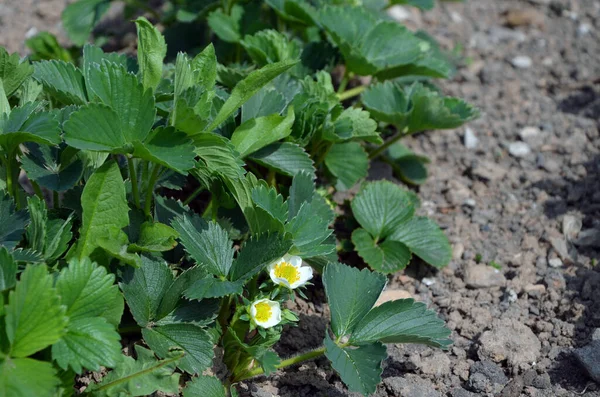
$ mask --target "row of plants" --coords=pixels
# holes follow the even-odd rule
[[[365,179],[371,159],[386,160],[403,180],[416,185],[425,181],[427,158],[416,155],[398,142],[402,136],[433,129],[455,128],[477,116],[476,109],[456,98],[443,96],[430,79],[449,76],[452,69],[451,59],[427,38],[383,17],[384,3],[377,7],[344,4],[316,7],[299,0],[278,2],[220,3],[186,22],[207,27],[211,43],[193,56],[181,52],[168,59],[166,37],[145,18],[137,18],[137,59],[86,43],[80,51],[64,49],[46,33],[31,40],[31,60],[0,51],[0,396],[72,396],[78,376],[107,367],[109,373],[86,387],[84,393],[100,396],[142,396],[157,392],[209,397],[237,395],[237,383],[324,355],[350,390],[369,396],[380,381],[387,343],[420,343],[446,349],[450,332],[433,311],[409,298],[374,306],[390,274],[405,268],[414,257],[439,268],[445,266],[452,256],[448,240],[433,220],[416,215],[420,202],[415,192],[386,181],[363,183],[344,217],[329,198],[333,191],[348,190]],[[286,326],[294,326],[300,318],[285,305],[303,292],[320,273],[332,317],[322,347],[282,360],[273,349]],[[65,26],[76,43],[84,44],[108,1],[79,0],[65,10]],[[228,372],[226,378],[203,375],[213,364],[215,346],[220,346]],[[354,250],[372,270],[339,263]],[[335,235],[333,225],[343,223],[350,240]],[[338,64],[345,70],[339,81],[331,76]],[[123,335],[137,343],[123,351]],[[357,84],[359,76],[370,76],[368,84]],[[428,1],[408,2],[429,8]]]

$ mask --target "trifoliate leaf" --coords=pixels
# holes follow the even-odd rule
[[[352,241],[358,253],[371,268],[377,271],[388,274],[394,273],[405,268],[411,260],[411,252],[407,246],[402,243],[388,239],[380,243],[376,243],[371,236],[366,230],[359,228],[352,233]]]
[[[187,382],[183,391],[183,397],[226,397],[226,390],[220,380],[213,376],[208,376],[202,375],[191,379],[191,381]]]
[[[309,155],[303,148],[296,144],[289,142],[277,142],[263,148],[251,154],[249,158],[264,166],[277,171],[284,175],[292,177],[301,172],[306,172],[314,177],[315,169],[312,160]]]
[[[326,348],[325,355],[331,362],[333,367],[339,374],[342,380],[347,386],[350,391],[362,393],[365,397],[375,392],[378,384],[381,382],[381,375],[383,371],[381,364],[384,359],[387,358],[387,351],[385,346],[380,343],[365,344],[358,347],[349,346],[345,347],[339,347],[327,334],[324,342]]]
[[[172,348],[181,349],[186,355],[178,362],[177,366],[183,370],[191,374],[199,374],[207,368],[211,366],[214,354],[213,349],[214,343],[211,334],[204,329],[192,324],[173,324],[149,328],[145,328],[141,331],[145,341],[155,352],[159,357],[166,358]]]
[[[27,61],[22,63],[18,53],[9,54],[4,48],[0,48],[0,81],[3,86],[4,92],[7,98],[11,96],[32,74],[34,70],[32,66]]]
[[[276,77],[295,65],[298,61],[285,61],[276,63],[269,64],[258,70],[252,72],[235,86],[232,91],[230,96],[221,108],[209,126],[205,128],[205,131],[212,131],[231,116],[234,112],[264,86]]]
[[[281,116],[277,114],[257,118],[249,120],[241,124],[234,132],[231,138],[232,143],[242,158],[257,151],[270,144],[276,142],[289,136],[294,120],[294,113],[292,108],[288,108],[287,116]]]
[[[277,234],[264,234],[257,237],[253,237],[245,242],[231,269],[230,275],[229,279],[234,281],[243,280],[248,280],[267,266],[274,261],[284,256],[289,250],[291,245],[290,241]]]
[[[5,290],[10,289],[16,285],[17,264],[9,252],[6,247],[2,246],[0,249],[0,292]]]
[[[83,209],[82,220],[76,255],[80,260],[91,254],[98,245],[98,239],[110,237],[113,229],[120,230],[129,224],[128,208],[124,183],[118,165],[110,160],[94,172],[85,185],[81,198],[81,204]]]
[[[179,374],[175,372],[177,362],[186,354],[177,350],[168,354],[168,358],[164,360],[157,360],[152,351],[136,345],[137,360],[128,356],[121,356],[121,361],[115,368],[104,377],[100,383],[90,385],[85,391],[96,397],[133,396],[148,396],[157,391],[172,394],[177,394],[179,389]]]
[[[253,35],[246,35],[240,43],[257,66],[262,66],[271,63],[289,60],[295,60],[299,59],[302,51],[301,43],[295,39],[290,40],[282,33],[275,30],[268,29],[257,32]]]
[[[11,347],[9,353],[11,357],[26,357],[51,345],[59,340],[65,333],[69,318],[65,316],[66,307],[61,305],[59,293],[53,286],[53,278],[47,272],[45,265],[29,265],[22,274],[19,282],[14,290],[10,292],[6,309],[6,334]]]
[[[72,259],[67,267],[62,269],[56,281],[56,288],[61,297],[61,301],[67,308],[67,315],[71,321],[82,319],[103,317],[111,324],[115,326],[119,324],[124,305],[122,296],[115,282],[115,276],[107,271],[105,267],[97,265],[88,258],[83,258],[82,260]]]
[[[25,227],[29,221],[29,215],[25,210],[16,211],[12,198],[9,196],[4,194],[0,194],[0,217],[3,221],[0,224],[0,246],[3,246],[11,250],[20,242],[25,231]]]
[[[425,217],[415,217],[399,225],[388,239],[401,242],[407,246],[412,252],[426,262],[436,267],[440,268],[446,266],[450,261],[452,257],[452,250],[447,237],[435,222]]]
[[[279,221],[283,224],[287,221],[288,213],[288,208],[287,203],[284,202],[283,196],[277,193],[276,189],[265,185],[261,185],[252,189],[252,199],[255,205],[264,210],[275,219]]]
[[[26,145],[28,151],[27,155],[21,158],[22,168],[26,171],[29,178],[37,183],[41,186],[50,190],[62,192],[70,189],[81,179],[84,170],[83,163],[79,158],[74,158],[71,162],[63,163],[61,160],[61,154],[64,153],[64,149],[31,143]]]
[[[385,343],[416,343],[445,348],[452,343],[447,337],[452,333],[444,324],[443,320],[438,317],[434,311],[428,310],[425,304],[421,302],[416,302],[411,298],[386,302],[373,309],[358,323],[350,339],[350,343],[368,343],[378,341]]]
[[[145,89],[150,89],[154,91],[158,85],[162,77],[163,61],[166,54],[167,48],[164,38],[157,28],[152,25],[145,17],[140,17],[135,20],[137,29],[138,41],[138,45],[137,54],[140,74],[142,83]]]
[[[51,61],[43,61],[34,63],[35,70],[33,77],[42,84],[49,93],[59,101],[66,105],[74,104],[75,105],[81,105],[87,103],[87,98],[84,81],[84,77],[80,70],[71,63],[53,60]]]
[[[52,357],[62,369],[67,370],[69,366],[75,372],[79,374],[85,369],[97,371],[103,366],[113,368],[119,363],[121,356],[121,346],[119,333],[115,330],[115,326],[108,323],[103,317],[88,317],[75,320],[70,320],[67,332],[59,341],[52,346]]]
[[[193,142],[184,133],[177,131],[171,127],[158,127],[152,131],[144,142],[134,142],[134,156],[159,164],[183,174],[195,166],[194,156],[195,157]]]
[[[231,9],[229,14],[226,14],[222,9],[218,9],[212,12],[208,15],[207,22],[212,30],[221,40],[232,43],[236,43],[240,41],[242,37],[240,30],[240,22],[244,12],[244,8],[242,6],[235,4]]]
[[[360,320],[369,312],[379,297],[386,283],[386,278],[383,274],[369,271],[368,269],[361,270],[337,263],[330,263],[325,268],[323,275],[323,282],[331,312],[331,324],[333,332],[338,338],[351,333]]]
[[[300,172],[294,176],[289,192],[288,205],[289,210],[288,217],[288,221],[295,217],[298,213],[303,204],[311,202],[315,192],[314,176],[306,172]]]
[[[157,314],[159,306],[164,296],[173,282],[173,275],[167,263],[162,260],[142,256],[142,266],[138,268],[127,267],[123,273],[121,281],[119,285],[125,297],[128,306],[135,320],[140,326],[145,327],[151,321],[157,319]]]
[[[238,294],[242,294],[243,281],[232,282],[227,280],[223,280],[210,276],[206,278],[199,280],[194,283],[184,292],[184,296],[189,299],[200,300],[211,298],[219,298],[225,296]]]
[[[214,222],[206,222],[197,215],[190,216],[185,214],[184,216],[175,218],[172,222],[172,226],[179,234],[179,240],[196,263],[206,268],[207,271],[217,276],[226,276],[228,273],[233,261],[233,254],[232,243],[229,239],[227,232]]]
[[[70,4],[65,8],[62,14],[62,19],[63,25],[69,37],[74,44],[81,46],[86,43],[94,27],[100,20],[104,14],[108,9],[110,5],[110,0],[81,0]]]
[[[367,177],[369,163],[369,159],[367,154],[359,142],[348,142],[346,143],[333,144],[327,153],[324,161],[327,168],[337,179],[336,184],[336,189],[342,191],[348,190],[360,180]]]
[[[414,213],[414,206],[408,193],[402,188],[388,181],[379,181],[365,184],[361,190],[355,197],[351,205],[354,216],[361,226],[365,229],[378,241],[393,233],[400,224],[410,219]]]
[[[60,384],[60,380],[57,376],[56,370],[50,362],[45,362],[27,358],[15,358],[7,357],[0,364],[0,395],[4,396],[19,397],[54,397]]]

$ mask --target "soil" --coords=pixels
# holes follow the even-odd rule
[[[472,0],[465,3],[441,3],[432,11],[424,13],[405,8],[392,14],[411,27],[425,29],[449,49],[460,43],[466,61],[453,80],[441,84],[446,93],[466,99],[480,107],[482,116],[467,127],[453,131],[424,133],[402,141],[415,151],[432,159],[428,181],[418,189],[422,202],[421,211],[443,226],[453,245],[454,259],[442,272],[417,263],[390,279],[387,296],[412,296],[439,312],[453,331],[454,346],[447,352],[415,345],[388,345],[389,358],[384,362],[383,380],[375,396],[506,396],[600,396],[598,365],[600,354],[600,267],[594,267],[600,257],[600,0]],[[241,384],[242,396],[351,396],[324,357],[252,382]],[[29,29],[56,29],[56,14],[65,0],[25,1],[0,0],[0,44],[23,52],[22,41]],[[307,301],[298,299],[292,306],[301,313],[300,327],[287,329],[276,349],[284,357],[321,345],[327,324],[328,311],[318,279]],[[373,163],[369,179],[393,179],[392,172],[384,163]],[[34,11],[42,4],[56,13],[46,17]],[[337,195],[336,199],[342,204],[349,196]]]

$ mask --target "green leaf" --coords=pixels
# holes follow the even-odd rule
[[[286,176],[294,176],[301,172],[308,173],[314,177],[315,169],[309,154],[301,147],[295,143],[287,142],[276,142],[261,149],[253,153],[248,158],[264,166],[275,170]]]
[[[29,214],[25,211],[15,211],[15,207],[12,198],[4,194],[0,194],[0,217],[3,221],[0,224],[0,246],[3,246],[10,250],[14,249],[21,240],[24,233],[26,224],[29,222]]]
[[[364,105],[376,119],[392,124],[402,129],[406,126],[408,118],[412,110],[410,100],[404,91],[397,85],[389,80],[381,83],[373,84],[361,95],[361,99]]]
[[[367,269],[360,270],[338,263],[330,263],[325,268],[323,275],[323,282],[331,312],[331,324],[333,332],[338,338],[351,333],[360,320],[369,312],[379,297],[387,281],[386,277],[380,273],[372,272]]]
[[[294,176],[289,192],[288,205],[289,210],[288,217],[288,221],[295,217],[304,203],[312,201],[315,190],[314,176],[306,172],[300,172]]]
[[[242,167],[244,164],[228,139],[219,135],[211,133],[205,133],[194,136],[195,153],[200,157],[200,164],[206,167],[208,171],[212,174],[234,178],[243,175],[244,171]]]
[[[92,67],[91,77],[87,87],[93,94],[102,103],[108,106],[117,113],[118,118],[125,141],[129,142],[145,140],[153,124],[156,113],[154,99],[152,92],[139,83],[137,77],[133,74],[128,72],[123,66],[103,60],[101,65]]]
[[[272,63],[289,60],[295,60],[299,59],[302,51],[302,47],[300,42],[296,40],[289,40],[284,34],[272,29],[268,29],[259,31],[253,35],[247,35],[239,42],[257,66],[263,66],[267,64]]]
[[[415,217],[410,220],[398,226],[389,239],[401,242],[407,246],[412,252],[426,262],[433,266],[440,268],[446,266],[450,261],[452,257],[452,250],[449,241],[444,233],[435,222],[425,217]]]
[[[175,373],[176,363],[185,354],[179,350],[168,354],[168,358],[160,361],[156,359],[153,352],[138,345],[135,345],[137,360],[127,356],[121,356],[121,362],[97,384],[91,384],[85,391],[96,397],[131,396],[147,396],[159,391],[170,394],[178,394],[180,374]]]
[[[173,275],[167,263],[162,260],[149,258],[142,255],[142,266],[138,268],[127,267],[122,275],[122,279],[119,285],[125,297],[128,306],[135,320],[140,326],[145,327],[151,321],[157,319],[157,313],[164,295],[166,294],[173,282]]]
[[[70,146],[84,150],[105,151],[119,153],[124,153],[127,142],[121,128],[121,123],[118,114],[108,106],[100,104],[89,104],[72,113],[70,117],[64,124],[64,138],[66,143]]]
[[[362,140],[377,144],[384,143],[377,130],[377,123],[370,117],[370,113],[359,108],[347,108],[337,117],[332,125],[330,130],[325,130],[325,139],[335,142],[342,142],[350,140]]]
[[[63,192],[68,190],[78,183],[82,176],[84,170],[83,163],[80,159],[76,157],[70,162],[63,162],[61,155],[66,152],[60,148],[34,144],[27,144],[27,155],[21,158],[22,168],[26,171],[29,178],[37,183],[42,187],[55,191]]]
[[[83,258],[82,260],[72,259],[67,267],[62,269],[56,281],[56,288],[61,297],[61,301],[67,308],[67,315],[71,321],[83,319],[103,317],[116,327],[120,322],[124,305],[122,296],[115,282],[115,276],[107,271],[105,267],[99,266],[88,258]]]
[[[230,295],[238,294],[242,293],[243,282],[238,281],[234,282],[223,280],[209,276],[205,279],[199,280],[194,283],[184,292],[184,296],[188,299],[202,300],[209,298],[218,298]]]
[[[367,154],[359,142],[348,142],[347,143],[333,144],[325,157],[325,164],[330,172],[337,178],[336,185],[336,189],[342,191],[348,190],[360,180],[367,177],[369,165],[369,159]],[[351,157],[352,161],[348,161]]]
[[[0,81],[3,86],[4,92],[7,98],[11,96],[29,77],[33,72],[33,68],[27,61],[22,63],[18,53],[9,54],[4,48],[0,48]]]
[[[191,140],[184,133],[177,131],[171,127],[159,127],[154,129],[143,143],[137,142],[134,143],[134,156],[159,164],[183,174],[194,167],[195,163],[194,158],[195,158],[194,147]]]
[[[377,240],[383,239],[393,233],[400,224],[410,219],[414,213],[414,207],[410,195],[402,188],[390,182],[384,181],[366,183],[353,200],[351,205],[354,216],[361,226],[365,229]]]
[[[162,77],[163,61],[166,55],[167,47],[163,36],[145,17],[140,17],[135,20],[137,29],[138,39],[138,49],[137,54],[140,74],[142,83],[145,89],[155,90],[159,83]]]
[[[44,265],[29,265],[22,274],[19,282],[14,290],[10,292],[6,308],[6,333],[10,346],[10,356],[15,357],[25,357],[37,352],[58,341],[65,333],[69,318],[65,316],[65,307],[61,305],[60,297],[56,289],[52,286],[53,278],[48,274]]]
[[[183,397],[226,397],[226,390],[220,380],[213,376],[208,376],[202,375],[191,379],[191,381],[187,382],[183,391]]]
[[[215,222],[207,222],[195,214],[193,216],[183,215],[185,216],[175,218],[172,222],[172,226],[179,234],[179,238],[182,244],[195,262],[203,266],[212,274],[219,276],[226,276],[228,273],[233,261],[233,254],[232,243],[229,239],[227,232],[223,229]]]
[[[27,197],[27,207],[30,214],[30,222],[27,228],[27,232],[26,234],[29,248],[30,248],[38,252],[44,252],[46,240],[46,224],[48,221],[47,211],[45,202],[36,196]]]
[[[35,70],[33,77],[40,82],[49,93],[65,105],[75,104],[76,105],[84,105],[87,101],[87,96],[84,81],[84,77],[79,69],[72,64],[64,61],[50,60],[52,61],[43,61],[34,63]]]
[[[266,3],[275,10],[280,17],[284,19],[292,22],[310,26],[315,25],[318,18],[317,9],[309,2],[302,0],[267,0]]]
[[[110,367],[114,367],[119,363],[121,355],[121,346],[119,333],[115,330],[115,326],[109,323],[102,317],[95,318],[84,318],[76,320],[70,320],[67,333],[56,343],[52,347],[52,357],[62,369],[67,370],[70,366],[76,373],[81,374],[84,369],[99,371],[101,366]]]
[[[211,43],[201,52],[192,59],[192,66],[195,76],[195,83],[208,91],[214,89],[217,76],[217,61],[213,44]]]
[[[236,43],[240,41],[242,36],[240,30],[240,22],[244,12],[244,10],[242,6],[236,4],[231,7],[230,13],[226,14],[222,9],[218,9],[212,12],[208,15],[207,22],[211,29],[221,40],[232,43]]]
[[[56,145],[61,142],[60,135],[60,127],[55,112],[48,112],[40,111],[43,104],[39,103],[28,103],[19,107],[13,108],[10,115],[0,114],[0,144],[9,153],[16,149],[18,145],[27,142],[35,142],[47,145]]]
[[[176,308],[156,322],[154,324],[158,326],[185,323],[193,324],[201,327],[205,327],[213,324],[218,316],[220,301],[219,299],[207,299],[200,301],[191,301],[182,299],[180,304]]]
[[[81,204],[83,209],[82,220],[76,255],[81,260],[92,252],[98,245],[98,240],[102,238],[109,238],[112,230],[125,228],[129,223],[128,208],[124,183],[118,165],[113,161],[109,161],[94,172],[85,186],[81,198]]]
[[[32,51],[28,58],[32,61],[49,60],[55,59],[73,63],[73,58],[68,49],[61,46],[56,36],[48,32],[41,32],[25,40],[25,45]]]
[[[184,271],[171,283],[162,295],[162,297],[156,313],[156,318],[162,319],[169,314],[172,314],[178,304],[183,293],[188,287],[196,281],[206,277],[209,274],[200,266],[197,265]],[[206,304],[208,308],[207,311],[210,312],[210,305]],[[205,317],[203,314],[198,317]],[[207,302],[203,302],[204,305]]]
[[[99,69],[102,64],[106,62],[109,64],[120,66],[130,72],[136,73],[138,69],[137,63],[134,59],[127,56],[127,55],[114,52],[110,53],[106,53],[99,47],[95,45],[87,44],[83,47],[83,58],[82,71],[87,85],[99,84],[93,81],[95,79],[102,79],[102,77],[99,73]]]
[[[402,299],[386,302],[370,311],[357,325],[351,337],[350,343],[368,343],[378,341],[385,343],[416,343],[445,348],[452,344],[448,337],[452,332],[445,326],[443,320],[438,317],[434,311],[428,310],[425,304],[421,302],[416,302],[412,299]]]
[[[281,114],[287,105],[287,100],[283,95],[271,87],[266,85],[250,98],[242,107],[242,111],[241,122],[243,123],[254,118],[276,114]]]
[[[226,102],[223,105],[209,126],[205,128],[205,131],[212,131],[227,119],[242,105],[247,101],[258,91],[269,82],[279,75],[283,73],[296,64],[298,61],[285,61],[267,65],[260,69],[252,72],[235,86]]]
[[[146,222],[141,225],[140,235],[137,242],[131,245],[130,248],[141,252],[160,252],[172,250],[177,245],[176,238],[178,237],[178,233],[173,229],[165,224],[159,223]]]
[[[74,44],[81,46],[86,43],[94,27],[100,20],[109,8],[110,0],[80,0],[68,5],[64,10],[62,14],[62,19],[63,25],[69,37]]]
[[[73,222],[73,212],[64,220],[59,218],[50,220],[47,227],[47,234],[44,253],[47,262],[52,263],[63,255],[67,250],[73,234],[71,230]]]
[[[231,140],[235,148],[240,154],[242,158],[274,142],[276,142],[289,136],[294,120],[294,115],[293,108],[289,107],[286,117],[275,114],[249,120],[240,125],[233,133]]]
[[[389,4],[404,4],[414,6],[419,8],[423,10],[429,10],[433,9],[434,5],[435,5],[434,0],[391,0]]]
[[[342,348],[332,341],[328,334],[324,341],[326,349],[325,354],[332,364],[332,366],[339,374],[342,380],[347,386],[350,391],[362,393],[365,397],[375,392],[378,384],[381,382],[382,366],[382,362],[387,356],[387,351],[385,346],[380,343],[375,343],[356,347],[350,346]]]
[[[256,187],[252,190],[252,199],[256,206],[257,206],[265,211],[275,219],[279,221],[282,225],[287,222],[288,214],[288,208],[286,203],[285,203],[282,195],[277,193],[276,189],[261,184],[260,186]]]
[[[127,234],[122,230],[115,227],[110,227],[107,231],[105,236],[98,238],[96,241],[97,246],[104,250],[109,256],[118,260],[122,264],[126,264],[135,267],[141,267],[141,258],[135,253],[129,252],[129,242]],[[94,252],[93,258],[101,261],[104,259],[100,253]]]
[[[291,245],[290,241],[277,234],[264,234],[257,237],[254,236],[245,242],[231,269],[230,275],[229,279],[233,281],[243,280],[247,280],[254,276],[275,260],[284,256],[289,250]]]
[[[387,239],[381,243],[376,243],[371,236],[366,230],[359,228],[352,233],[352,241],[358,253],[371,268],[382,273],[391,274],[403,269],[407,266],[411,258],[411,252],[407,246],[400,242]]]
[[[212,336],[205,330],[192,324],[173,324],[151,328],[145,328],[141,331],[145,341],[148,345],[158,356],[163,358],[167,357],[171,348],[177,348],[183,350],[185,356],[178,362],[178,367],[191,374],[199,374],[212,365],[212,361],[214,354]]]
[[[54,397],[60,382],[55,369],[50,362],[44,362],[28,358],[12,358],[8,357],[4,361],[0,361],[0,395],[4,396],[19,397]]]
[[[315,219],[313,206],[312,202],[304,202],[300,208],[297,215],[285,225],[285,232],[291,234],[293,243],[293,254],[303,257],[314,256],[314,250],[328,238],[334,231],[328,228],[329,222],[325,219],[319,218]]]
[[[409,149],[400,143],[396,143],[388,148],[388,153],[391,160],[391,164],[395,175],[403,181],[410,184],[419,185],[423,184],[427,180],[428,172],[426,166],[430,161],[427,157],[418,155],[414,153]]]
[[[16,284],[17,264],[9,252],[6,247],[2,246],[0,249],[0,292],[9,289],[13,288]]]

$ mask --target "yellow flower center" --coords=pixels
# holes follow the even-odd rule
[[[255,317],[257,321],[264,322],[268,321],[271,317],[272,316],[272,312],[271,308],[268,303],[264,302],[260,302],[255,305],[256,313]]]
[[[290,285],[300,280],[300,274],[299,270],[290,263],[284,261],[277,264],[274,269],[274,273],[277,278],[282,278],[288,281]]]

